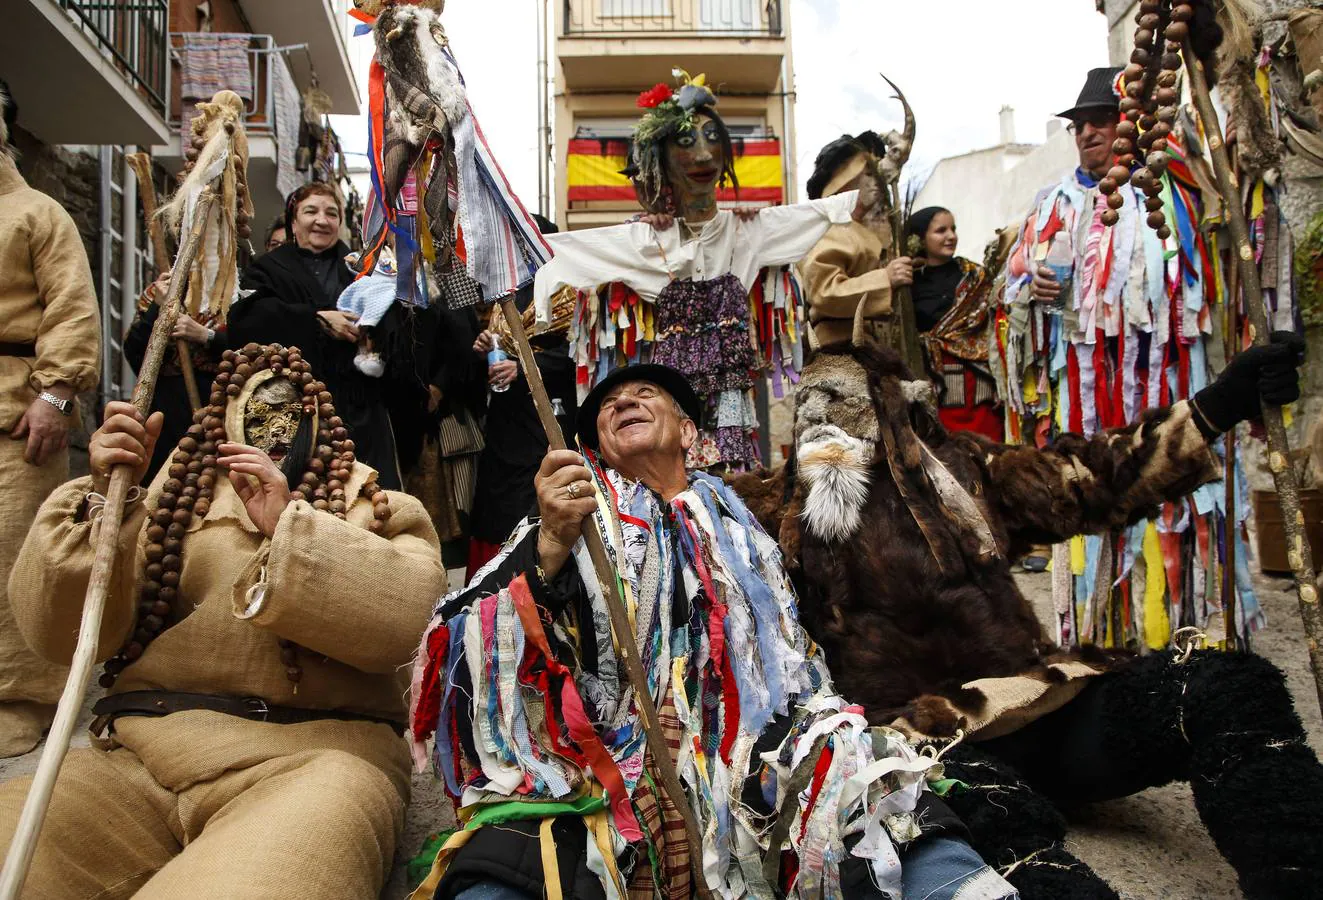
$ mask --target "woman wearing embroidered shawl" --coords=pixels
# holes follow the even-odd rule
[[[590,393],[577,418],[585,458],[571,451],[549,452],[536,480],[540,518],[527,520],[468,587],[442,599],[425,634],[415,668],[411,732],[419,764],[425,762],[427,738],[435,734],[434,764],[465,823],[442,850],[416,897],[463,897],[471,888],[496,897],[503,886],[538,896],[688,898],[691,894],[690,853],[696,853],[713,896],[944,897],[1012,898],[1014,891],[963,843],[963,827],[925,787],[941,773],[937,759],[916,754],[895,731],[868,728],[861,709],[836,694],[820,653],[799,625],[796,600],[775,543],[723,481],[684,469],[684,454],[696,438],[700,402],[679,371],[648,364],[617,370]],[[589,515],[604,535],[635,625],[638,650],[687,796],[670,799],[661,792],[627,679],[617,663],[603,598],[578,530]],[[689,847],[672,799],[691,804],[702,835],[701,847]]]
[[[952,212],[936,205],[912,213],[905,226],[906,236],[920,243],[916,257],[922,264],[914,274],[911,292],[925,366],[938,391],[939,417],[948,431],[975,431],[1001,443],[1004,435],[1002,415],[997,409],[996,385],[989,368],[990,291],[993,284],[988,269],[956,254],[956,224]]]

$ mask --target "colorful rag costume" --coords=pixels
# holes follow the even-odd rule
[[[1004,299],[996,314],[991,360],[1007,403],[1007,439],[1041,445],[1064,433],[1092,434],[1138,421],[1144,411],[1187,399],[1210,382],[1210,368],[1223,362],[1221,315],[1223,276],[1216,241],[1199,231],[1202,213],[1199,164],[1173,135],[1163,197],[1173,236],[1164,243],[1144,222],[1142,199],[1129,184],[1119,188],[1124,201],[1118,225],[1108,230],[1100,222],[1106,203],[1093,178],[1079,170],[1039,194],[1007,262]],[[1264,626],[1264,617],[1251,585],[1243,529],[1248,497],[1239,501],[1236,521],[1227,520],[1222,487],[1203,486],[1188,498],[1165,504],[1156,518],[1107,535],[1074,538],[1054,548],[1054,591],[1061,643],[1066,646],[1088,643],[1117,647],[1137,641],[1153,649],[1166,647],[1176,629],[1194,624],[1219,643],[1223,635],[1224,532],[1235,531],[1238,606],[1237,625],[1244,637]],[[1065,287],[1062,299],[1050,304],[1032,301],[1030,280],[1041,264],[1052,268]]]
[[[870,881],[899,896],[900,864],[895,844],[916,838],[937,760],[918,755],[890,729],[869,730],[859,710],[835,693],[820,654],[799,625],[794,595],[775,544],[728,486],[700,472],[670,503],[592,462],[601,498],[619,514],[594,519],[606,540],[637,630],[638,650],[703,841],[688,847],[679,817],[659,788],[627,680],[618,662],[597,581],[582,540],[564,569],[547,585],[535,574],[538,525],[526,521],[468,588],[442,599],[424,636],[415,669],[411,731],[419,764],[426,759],[425,739],[436,734],[433,763],[460,811],[463,827],[445,846],[416,897],[451,896],[471,876],[492,877],[482,858],[519,856],[503,842],[515,831],[542,846],[540,884],[594,884],[573,896],[689,898],[689,854],[697,853],[714,896],[861,896]],[[797,864],[782,868],[780,852],[763,860],[777,812]],[[842,882],[863,863],[862,882]],[[982,866],[976,876],[1005,886]],[[577,840],[581,854],[563,852]],[[1007,896],[990,888],[979,897]]]
[[[1003,416],[997,408],[996,384],[988,366],[988,344],[991,319],[989,301],[993,281],[985,268],[964,258],[957,257],[940,266],[926,266],[916,271],[911,291],[925,366],[938,391],[938,412],[943,425],[950,431],[976,431],[999,443],[1003,438]]]
[[[659,232],[644,222],[546,236],[555,256],[536,276],[535,293],[539,323],[548,321],[551,298],[566,284],[582,292],[569,335],[581,395],[617,365],[643,361],[663,363],[684,372],[706,406],[698,440],[688,460],[692,469],[724,463],[739,468],[758,460],[754,435],[757,424],[751,389],[758,373],[771,369],[776,387],[782,374],[792,380],[802,365],[802,299],[797,282],[784,267],[798,262],[830,227],[850,222],[858,193],[850,192],[815,202],[760,210],[756,218],[743,222],[730,211],[720,211],[690,237],[683,222]]]

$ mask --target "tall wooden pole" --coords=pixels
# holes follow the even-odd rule
[[[133,469],[125,464],[113,468],[97,535],[95,554],[71,669],[0,875],[0,900],[17,900],[34,854],[57,777],[68,749],[77,718],[81,710],[97,649],[106,599],[116,560],[125,502],[132,485]],[[188,279],[173,279],[170,293],[153,328],[133,396],[133,404],[144,417],[148,414],[165,350],[179,314]],[[181,248],[175,264],[180,271],[189,270],[202,238],[206,220],[217,197],[209,187],[201,196],[188,239]]]
[[[625,666],[627,676],[635,695],[648,749],[661,777],[663,788],[683,818],[690,858],[695,894],[705,900],[711,896],[703,874],[701,831],[681,785],[675,763],[661,731],[658,715],[637,648],[637,641],[627,613],[604,541],[590,516],[584,522],[582,533],[607,605],[617,650]],[[499,304],[512,336],[521,367],[527,380],[536,411],[545,431],[551,450],[566,449],[566,443],[545,387],[519,313],[513,299],[507,298]]]
[[[1289,444],[1281,408],[1263,403],[1262,416],[1267,434],[1269,465],[1282,511],[1289,563],[1296,581],[1300,612],[1304,626],[1319,704],[1323,707],[1323,617],[1319,607],[1318,584],[1300,503],[1298,483],[1288,458]],[[1270,342],[1270,328],[1240,191],[1228,154],[1203,68],[1187,37],[1183,47],[1184,62],[1189,73],[1193,96],[1207,139],[1220,193],[1227,212],[1227,219],[1246,303],[1252,340],[1260,347]]]
[[[1226,650],[1237,650],[1238,638],[1236,616],[1238,598],[1236,546],[1240,536],[1238,524],[1236,485],[1237,435],[1234,428],[1226,437],[1224,510],[1226,518],[1225,524],[1224,607],[1224,620],[1226,628]],[[1238,307],[1240,294],[1240,266],[1232,266],[1229,275],[1229,290],[1225,307],[1224,347],[1226,364],[1229,365],[1238,351],[1239,329]]]
[[[126,160],[133,169],[138,183],[138,189],[153,250],[153,261],[158,277],[170,269],[168,253],[164,233],[157,212],[157,198],[152,178],[150,157],[143,152],[127,155]],[[201,397],[192,360],[191,351],[187,341],[180,339],[175,341],[179,365],[191,408],[195,413],[202,407]],[[187,281],[187,271],[183,274]]]

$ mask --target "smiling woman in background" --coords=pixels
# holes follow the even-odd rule
[[[998,442],[1003,441],[1003,418],[997,406],[996,384],[990,372],[988,354],[989,301],[991,278],[984,267],[956,255],[957,235],[953,213],[941,207],[929,207],[913,213],[906,224],[907,236],[918,236],[923,244],[915,259],[921,264],[914,273],[912,294],[916,323],[924,353],[924,360],[939,394],[939,417],[947,430],[979,432]]]
[[[335,397],[337,410],[354,442],[357,459],[377,470],[382,488],[400,491],[402,482],[386,396],[405,399],[410,392],[387,378],[368,378],[354,366],[358,335],[355,314],[336,310],[336,301],[354,277],[344,260],[350,249],[340,240],[342,210],[338,196],[328,184],[311,183],[296,190],[288,200],[286,220],[292,231],[292,240],[259,257],[244,273],[243,287],[253,292],[232,305],[229,318],[229,344],[238,349],[250,342],[298,347]],[[409,342],[392,342],[388,335],[405,324],[398,302],[374,330],[374,338],[384,347]],[[417,397],[414,404],[421,411],[423,401]]]

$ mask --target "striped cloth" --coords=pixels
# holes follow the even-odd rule
[[[249,53],[250,35],[242,34],[184,33],[183,46],[179,48],[182,108],[181,113],[181,131],[185,148],[191,139],[191,122],[195,115],[192,101],[209,100],[220,90],[231,90],[247,101],[252,101],[255,95],[254,90],[253,68]]]
[[[552,255],[537,226],[514,192],[489,147],[470,105],[467,116],[451,124],[455,145],[455,157],[459,186],[458,230],[468,251],[466,262],[467,273],[482,287],[485,300],[495,302],[532,282],[535,273]],[[447,58],[458,72],[458,64],[446,49]]]

